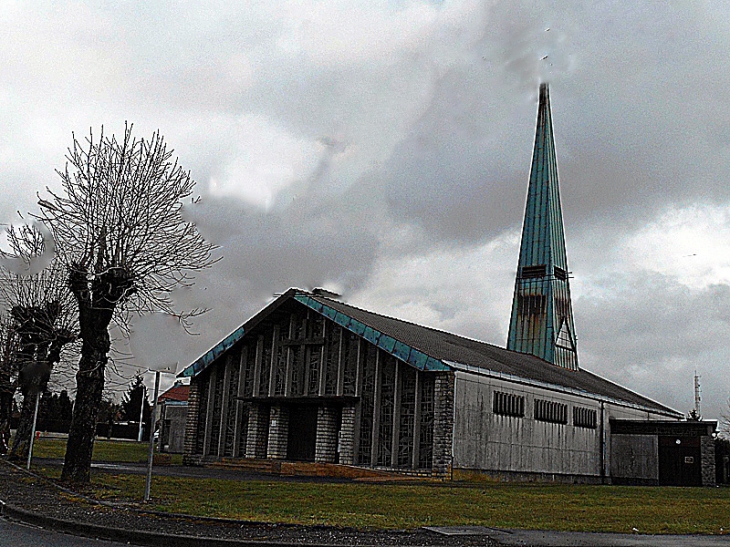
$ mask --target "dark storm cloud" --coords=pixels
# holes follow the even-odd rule
[[[251,4],[241,8],[225,2],[176,4],[173,18],[170,4],[39,7],[10,6],[2,19],[8,40],[0,44],[0,110],[5,130],[0,138],[3,196],[0,214],[7,223],[16,209],[31,210],[38,189],[53,183],[72,131],[84,136],[90,126],[118,130],[129,119],[141,136],[159,128],[199,184],[203,204],[190,212],[210,240],[221,246],[222,261],[177,296],[182,307],[212,307],[195,325],[201,336],[161,342],[190,362],[288,286],[331,285],[363,305],[492,341],[504,339],[533,141],[538,81],[550,81],[568,248],[581,297],[575,308],[584,365],[683,409],[686,370],[707,362],[726,362],[726,320],[707,311],[727,298],[720,282],[684,290],[678,280],[654,277],[659,265],[622,262],[625,243],[667,210],[702,203],[725,207],[730,201],[726,172],[730,159],[730,73],[726,68],[730,22],[725,4],[688,2],[586,5],[579,2],[305,2]],[[704,373],[717,401],[726,401],[725,374],[717,366]],[[609,287],[596,272],[624,272]],[[715,250],[718,271],[729,260]],[[671,256],[673,242],[662,242]]]
[[[535,105],[526,106],[540,77],[552,82],[553,113],[565,213],[569,225],[592,224],[598,218],[615,218],[619,227],[644,222],[671,202],[701,199],[724,202],[730,198],[730,185],[720,184],[729,155],[730,106],[723,92],[730,87],[730,74],[722,68],[721,40],[708,21],[714,15],[704,10],[666,10],[642,7],[627,10],[621,21],[609,10],[585,11],[581,8],[536,11],[523,20],[498,7],[493,10],[484,37],[473,45],[474,63],[453,68],[435,82],[429,106],[407,137],[396,146],[384,168],[392,213],[421,224],[433,237],[468,240],[487,237],[519,222],[531,152]],[[564,33],[561,40],[542,39],[540,32]],[[548,65],[552,57],[560,57],[560,69]]]

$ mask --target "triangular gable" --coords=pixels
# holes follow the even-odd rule
[[[419,370],[438,371],[447,371],[451,369],[441,361],[433,358],[422,352],[364,323],[313,298],[311,294],[297,289],[289,289],[278,298],[237,329],[183,370],[177,377],[194,377],[201,373],[221,355],[236,344],[264,318],[292,297],[298,302],[329,319],[349,331],[363,338],[374,345]]]
[[[221,355],[236,344],[239,341],[264,318],[280,306],[294,294],[298,291],[295,289],[289,289],[272,302],[266,306],[242,325],[231,333],[179,373],[176,377],[195,377],[203,371],[209,366]]]
[[[299,293],[294,296],[294,299],[353,333],[360,336],[377,347],[419,370],[438,371],[447,371],[452,369],[441,361],[433,358],[407,344],[379,331],[348,315],[329,306],[307,294]]]
[[[556,347],[572,351],[575,351],[575,342],[572,334],[567,320],[563,320],[562,325],[558,333],[556,340]]]

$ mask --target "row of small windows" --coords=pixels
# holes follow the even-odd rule
[[[535,420],[553,423],[566,424],[568,415],[567,410],[567,404],[551,401],[536,399],[534,407],[534,416]]]
[[[534,416],[535,420],[553,423],[568,424],[568,405],[563,403],[548,400],[536,399],[534,406]],[[519,417],[525,417],[525,397],[510,393],[495,391],[493,399],[493,413],[501,415]],[[595,429],[597,421],[597,414],[595,410],[589,408],[573,406],[573,426]]]
[[[597,414],[595,410],[583,407],[573,407],[573,422],[575,426],[595,429],[597,422]]]
[[[524,417],[525,397],[510,393],[500,392],[495,392],[493,400],[493,413],[509,416]]]

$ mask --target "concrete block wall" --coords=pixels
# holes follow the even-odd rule
[[[639,484],[658,484],[659,478],[658,447],[658,439],[656,435],[626,435],[616,434],[611,436],[610,459],[610,476],[615,480]]]
[[[433,450],[432,463],[433,473],[444,475],[451,473],[453,442],[454,404],[454,387],[455,375],[451,372],[445,372],[436,374],[435,380],[434,395],[434,413]]]
[[[702,486],[716,486],[716,471],[715,448],[715,444],[714,439],[710,436],[702,436],[700,445],[701,451],[701,466]]]
[[[347,405],[342,408],[341,415],[340,442],[340,456],[339,463],[346,465],[353,465],[355,460],[355,453],[354,453],[356,429],[356,405]]]
[[[278,404],[271,406],[269,420],[269,432],[267,452],[267,457],[271,459],[285,459],[287,455],[288,433],[289,418],[288,407]]]
[[[187,414],[183,447],[183,463],[186,465],[198,465],[202,459],[202,455],[196,455],[195,451],[197,435],[198,415],[200,408],[200,387],[198,378],[192,378],[191,380],[188,401]]]
[[[318,407],[317,418],[317,425],[315,445],[315,462],[322,463],[335,463],[337,454],[337,426],[338,416],[337,409],[328,406]]]

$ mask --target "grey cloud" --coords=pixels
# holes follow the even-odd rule
[[[575,2],[530,3],[486,2],[466,16],[444,4],[442,18],[414,41],[384,57],[331,54],[326,64],[313,53],[285,47],[281,39],[296,40],[289,27],[311,23],[312,13],[290,13],[287,19],[265,2],[239,8],[230,4],[188,5],[171,16],[169,5],[145,4],[126,10],[110,4],[55,20],[53,11],[33,12],[35,24],[4,66],[2,82],[12,98],[0,112],[8,129],[0,141],[3,193],[0,215],[8,220],[16,209],[32,210],[35,192],[55,178],[50,169],[60,166],[72,129],[83,136],[89,126],[119,128],[124,118],[137,123],[142,135],[159,128],[201,185],[203,204],[193,215],[210,240],[221,245],[224,261],[199,276],[197,285],[176,295],[182,305],[204,305],[214,309],[196,322],[200,335],[182,341],[191,360],[237,326],[275,293],[290,287],[335,284],[346,294],[364,291],[378,262],[440,249],[485,245],[501,234],[517,232],[522,217],[534,131],[537,81],[550,80],[569,256],[578,274],[600,271],[604,251],[618,253],[622,240],[672,204],[730,201],[726,172],[730,151],[730,108],[726,99],[730,76],[725,65],[729,37],[725,5],[687,3],[590,6]],[[583,365],[685,410],[683,379],[695,363],[708,362],[706,400],[724,401],[727,328],[725,288],[688,292],[667,280],[653,279],[648,284],[629,274],[612,284],[610,298],[575,302]],[[247,165],[234,129],[240,119],[254,116],[306,143],[342,142],[340,147],[321,147],[309,170],[278,193],[267,212],[234,198],[208,196],[209,181],[227,176],[245,181]],[[435,308],[451,327],[502,343],[509,308],[486,315],[436,301]],[[58,135],[64,136],[53,157],[46,152]],[[434,295],[419,291],[408,298],[430,300]],[[231,175],[226,168],[238,161],[241,168]],[[41,47],[50,42],[63,56]]]
[[[695,369],[706,381],[704,385],[705,398],[704,415],[717,418],[727,396],[727,384],[721,380],[727,377],[727,365],[730,355],[725,343],[730,335],[730,289],[727,285],[714,285],[702,290],[692,290],[666,277],[646,272],[627,274],[615,272],[603,278],[603,297],[585,296],[575,302],[576,327],[582,366],[682,411],[688,411],[692,404],[692,379]]]

